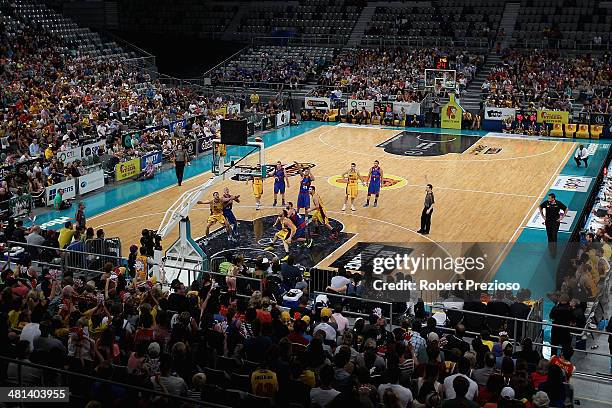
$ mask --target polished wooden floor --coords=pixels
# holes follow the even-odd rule
[[[539,202],[575,147],[575,143],[522,139],[485,137],[463,153],[429,157],[411,157],[387,154],[377,145],[396,135],[399,131],[382,129],[323,126],[267,149],[266,160],[269,164],[281,160],[284,164],[294,161],[314,163],[315,184],[331,216],[341,221],[347,231],[358,234],[322,263],[325,267],[356,242],[397,242],[415,245],[419,242],[453,243],[470,242],[497,242],[506,243],[516,239],[527,218]],[[185,190],[203,182],[211,176],[209,172],[185,182],[182,187],[174,186],[92,218],[92,224],[104,228],[109,236],[120,236],[126,252],[130,244],[139,242],[141,228],[156,229],[165,211]],[[344,190],[327,182],[329,177],[342,174],[354,160],[364,176],[376,158],[387,175],[399,176],[407,180],[407,185],[401,188],[383,191],[377,208],[362,208],[366,194],[360,189],[356,211],[341,212]],[[242,202],[234,207],[234,212],[239,219],[252,219],[279,211],[271,206],[256,212],[250,186],[243,182],[224,181],[211,190],[206,197],[228,185],[234,194],[241,194]],[[433,184],[436,201],[430,236],[423,236],[416,233],[420,226],[420,217],[427,182]],[[204,221],[210,211],[202,206],[190,214],[194,238],[204,235]],[[473,151],[481,144],[503,148],[500,153],[492,155],[474,155]],[[267,207],[272,204],[272,179],[265,180],[263,202]],[[293,176],[287,199],[296,202],[299,181]],[[177,230],[164,240],[165,247],[176,239]]]

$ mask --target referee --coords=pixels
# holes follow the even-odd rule
[[[547,236],[549,245],[549,250],[552,257],[556,257],[557,241],[557,235],[561,221],[566,216],[568,209],[562,202],[556,200],[556,195],[552,193],[548,195],[548,199],[540,204],[540,215],[545,219],[544,223],[546,227]]]
[[[426,194],[424,202],[424,208],[421,215],[421,228],[416,232],[422,234],[429,234],[431,225],[431,217],[433,209],[435,202],[433,191],[433,187],[431,184],[427,184],[426,190]]]
[[[185,166],[188,161],[188,157],[187,152],[183,149],[183,145],[179,142],[176,146],[175,150],[173,153],[173,159],[175,166],[175,170],[178,183],[178,186],[181,186],[183,178],[184,170]]]

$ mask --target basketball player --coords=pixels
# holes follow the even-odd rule
[[[312,216],[311,222],[316,226],[320,223],[326,227],[330,232],[330,239],[336,239],[338,235],[338,231],[333,228],[330,223],[326,213],[324,207],[323,203],[318,193],[317,194],[315,186],[309,186],[309,193],[311,197],[312,203],[312,210],[309,210]]]
[[[256,210],[259,210],[261,207],[261,198],[263,194],[263,180],[261,176],[254,176],[251,180],[252,184],[253,194],[255,198],[256,204]]]
[[[225,202],[223,209],[223,214],[226,219],[232,227],[233,235],[235,241],[237,237],[237,220],[232,210],[233,202],[239,203],[239,195],[235,197],[236,198],[231,200],[232,196],[228,187],[225,187],[223,193],[223,199],[229,199],[229,201]]]
[[[220,197],[218,192],[213,192],[213,199],[208,201],[198,201],[197,204],[210,205],[210,216],[208,217],[206,229],[205,236],[209,236],[210,227],[216,223],[219,223],[225,226],[228,234],[228,239],[231,240],[231,227],[229,223],[223,214],[223,209],[225,204],[229,201],[235,200],[239,196],[231,196],[230,198]]]
[[[299,193],[298,194],[297,209],[298,215],[301,208],[303,208],[305,213],[306,214],[310,206],[310,201],[309,188],[311,184],[315,179],[308,167],[305,168],[301,166],[301,164],[294,162],[299,168],[299,172],[301,177]]]
[[[361,180],[361,177],[359,173],[356,168],[356,163],[351,163],[350,169],[341,176],[347,179],[347,184],[345,192],[345,198],[343,206],[341,211],[346,211],[346,205],[350,197],[351,205],[351,210],[356,211],[354,205],[354,201],[358,194],[358,183],[360,180],[364,186],[366,185]]]
[[[282,205],[285,206],[285,190],[290,187],[289,184],[289,179],[281,162],[277,161],[274,173],[274,199],[273,206],[277,206],[277,196],[280,192],[282,201]]]
[[[274,250],[274,244],[278,238],[280,239],[287,255],[281,260],[285,261],[288,257],[289,253],[289,246],[292,242],[297,241],[304,242],[306,247],[310,247],[312,244],[312,239],[305,239],[306,225],[306,221],[296,213],[297,226],[289,217],[289,212],[284,208],[279,215],[273,226],[280,225],[281,230],[275,234],[270,246],[269,246],[264,249],[269,251]]]
[[[368,183],[368,189],[367,200],[363,207],[368,207],[370,202],[370,197],[373,193],[375,196],[373,207],[377,207],[377,203],[381,187],[381,181],[383,177],[383,172],[379,165],[379,161],[375,159],[374,166],[369,170],[367,185]]]

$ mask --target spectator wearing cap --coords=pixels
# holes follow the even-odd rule
[[[496,357],[496,368],[500,369],[502,367],[502,363],[505,358],[510,358],[514,364],[515,365],[516,364],[516,360],[513,356],[513,344],[506,340],[502,344],[503,355]]]
[[[449,376],[444,380],[444,390],[446,398],[451,400],[457,398],[465,398],[472,401],[478,393],[478,384],[469,377],[470,373],[470,362],[465,357],[461,357],[456,364],[457,374]],[[459,377],[463,377],[469,382],[464,393],[457,393],[455,390],[454,380]],[[461,391],[463,391],[463,384],[461,384]]]
[[[332,311],[329,307],[325,307],[320,311],[321,322],[315,327],[313,332],[317,333],[316,332],[322,329],[325,333],[325,340],[328,342],[336,342],[337,333],[336,329],[330,324],[330,320],[332,316]]]
[[[549,407],[550,401],[549,397],[546,393],[542,391],[538,391],[533,395],[532,399],[532,403],[535,408],[544,408]]]

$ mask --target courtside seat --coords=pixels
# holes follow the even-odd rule
[[[579,125],[578,126],[578,130],[576,133],[576,137],[579,138],[589,138],[589,125],[585,124],[581,124]]]
[[[550,133],[550,136],[557,137],[564,137],[563,127],[562,124],[554,124],[552,129]]]
[[[591,125],[591,135],[590,135],[592,139],[599,139],[601,134],[603,130],[603,126],[601,125]]]
[[[564,125],[565,131],[565,137],[569,138],[573,138],[575,133],[576,133],[577,127],[577,125],[575,124],[566,124]]]

